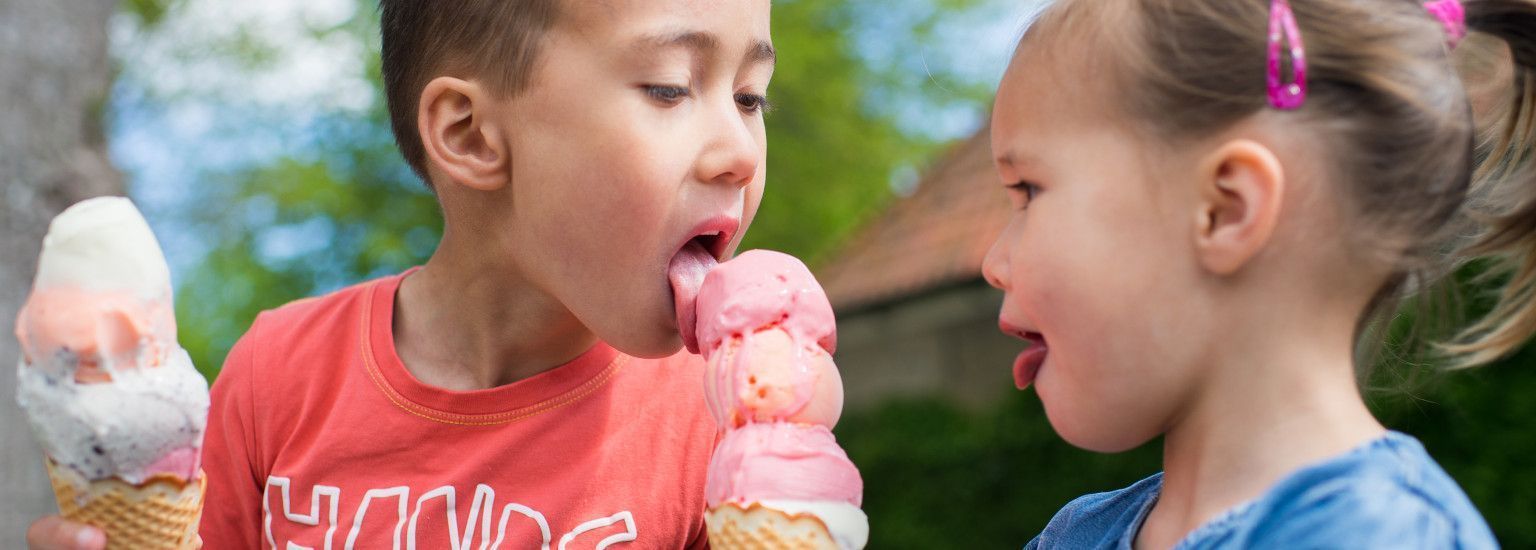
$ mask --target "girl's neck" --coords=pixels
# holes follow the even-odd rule
[[[1254,327],[1250,334],[1222,334],[1222,349],[1213,350],[1201,387],[1197,388],[1189,404],[1165,432],[1163,490],[1137,538],[1137,548],[1167,548],[1223,512],[1258,497],[1286,475],[1302,467],[1338,455],[1384,434],[1385,429],[1371,416],[1356,387],[1354,368],[1353,314],[1329,315],[1314,310],[1311,314],[1228,325]]]

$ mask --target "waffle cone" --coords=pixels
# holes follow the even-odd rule
[[[107,534],[108,550],[126,549],[182,550],[198,547],[196,532],[201,513],[206,477],[199,474],[197,481],[187,481],[174,476],[155,476],[136,486],[117,478],[90,481],[71,470],[48,460],[47,469],[62,516],[68,520],[92,525],[102,529]]]
[[[792,514],[753,503],[744,508],[736,504],[725,503],[708,510],[705,517],[710,547],[719,550],[835,550],[839,549],[827,527],[820,519],[810,514]]]

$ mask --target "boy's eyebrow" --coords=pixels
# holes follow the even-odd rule
[[[635,42],[640,49],[651,50],[657,50],[672,47],[682,47],[700,53],[711,53],[719,48],[719,41],[716,36],[708,32],[683,30],[683,31],[667,32],[644,36]]]
[[[746,60],[749,63],[765,62],[771,65],[776,63],[776,51],[772,45],[765,41],[757,41],[749,51]]]
[[[646,50],[657,50],[673,47],[682,47],[700,54],[713,54],[720,46],[720,40],[713,34],[707,32],[684,30],[685,31],[667,32],[645,36],[635,41],[637,49]],[[772,45],[765,41],[757,41],[750,47],[745,60],[750,63],[765,62],[772,64],[776,59],[776,52]]]

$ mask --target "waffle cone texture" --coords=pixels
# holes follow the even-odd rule
[[[838,548],[825,524],[812,514],[792,514],[753,503],[745,508],[727,502],[707,510],[705,518],[710,546],[716,550],[837,550]]]
[[[107,549],[185,550],[197,547],[196,531],[200,519],[207,476],[199,475],[197,481],[187,481],[174,476],[155,476],[136,486],[117,478],[90,481],[71,470],[48,460],[47,470],[63,517],[71,521],[89,524],[102,529],[107,535]]]

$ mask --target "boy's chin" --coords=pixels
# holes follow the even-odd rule
[[[683,349],[683,343],[675,331],[667,331],[654,334],[640,334],[626,335],[613,338],[603,338],[603,340],[619,352],[638,358],[655,359],[670,357]]]

